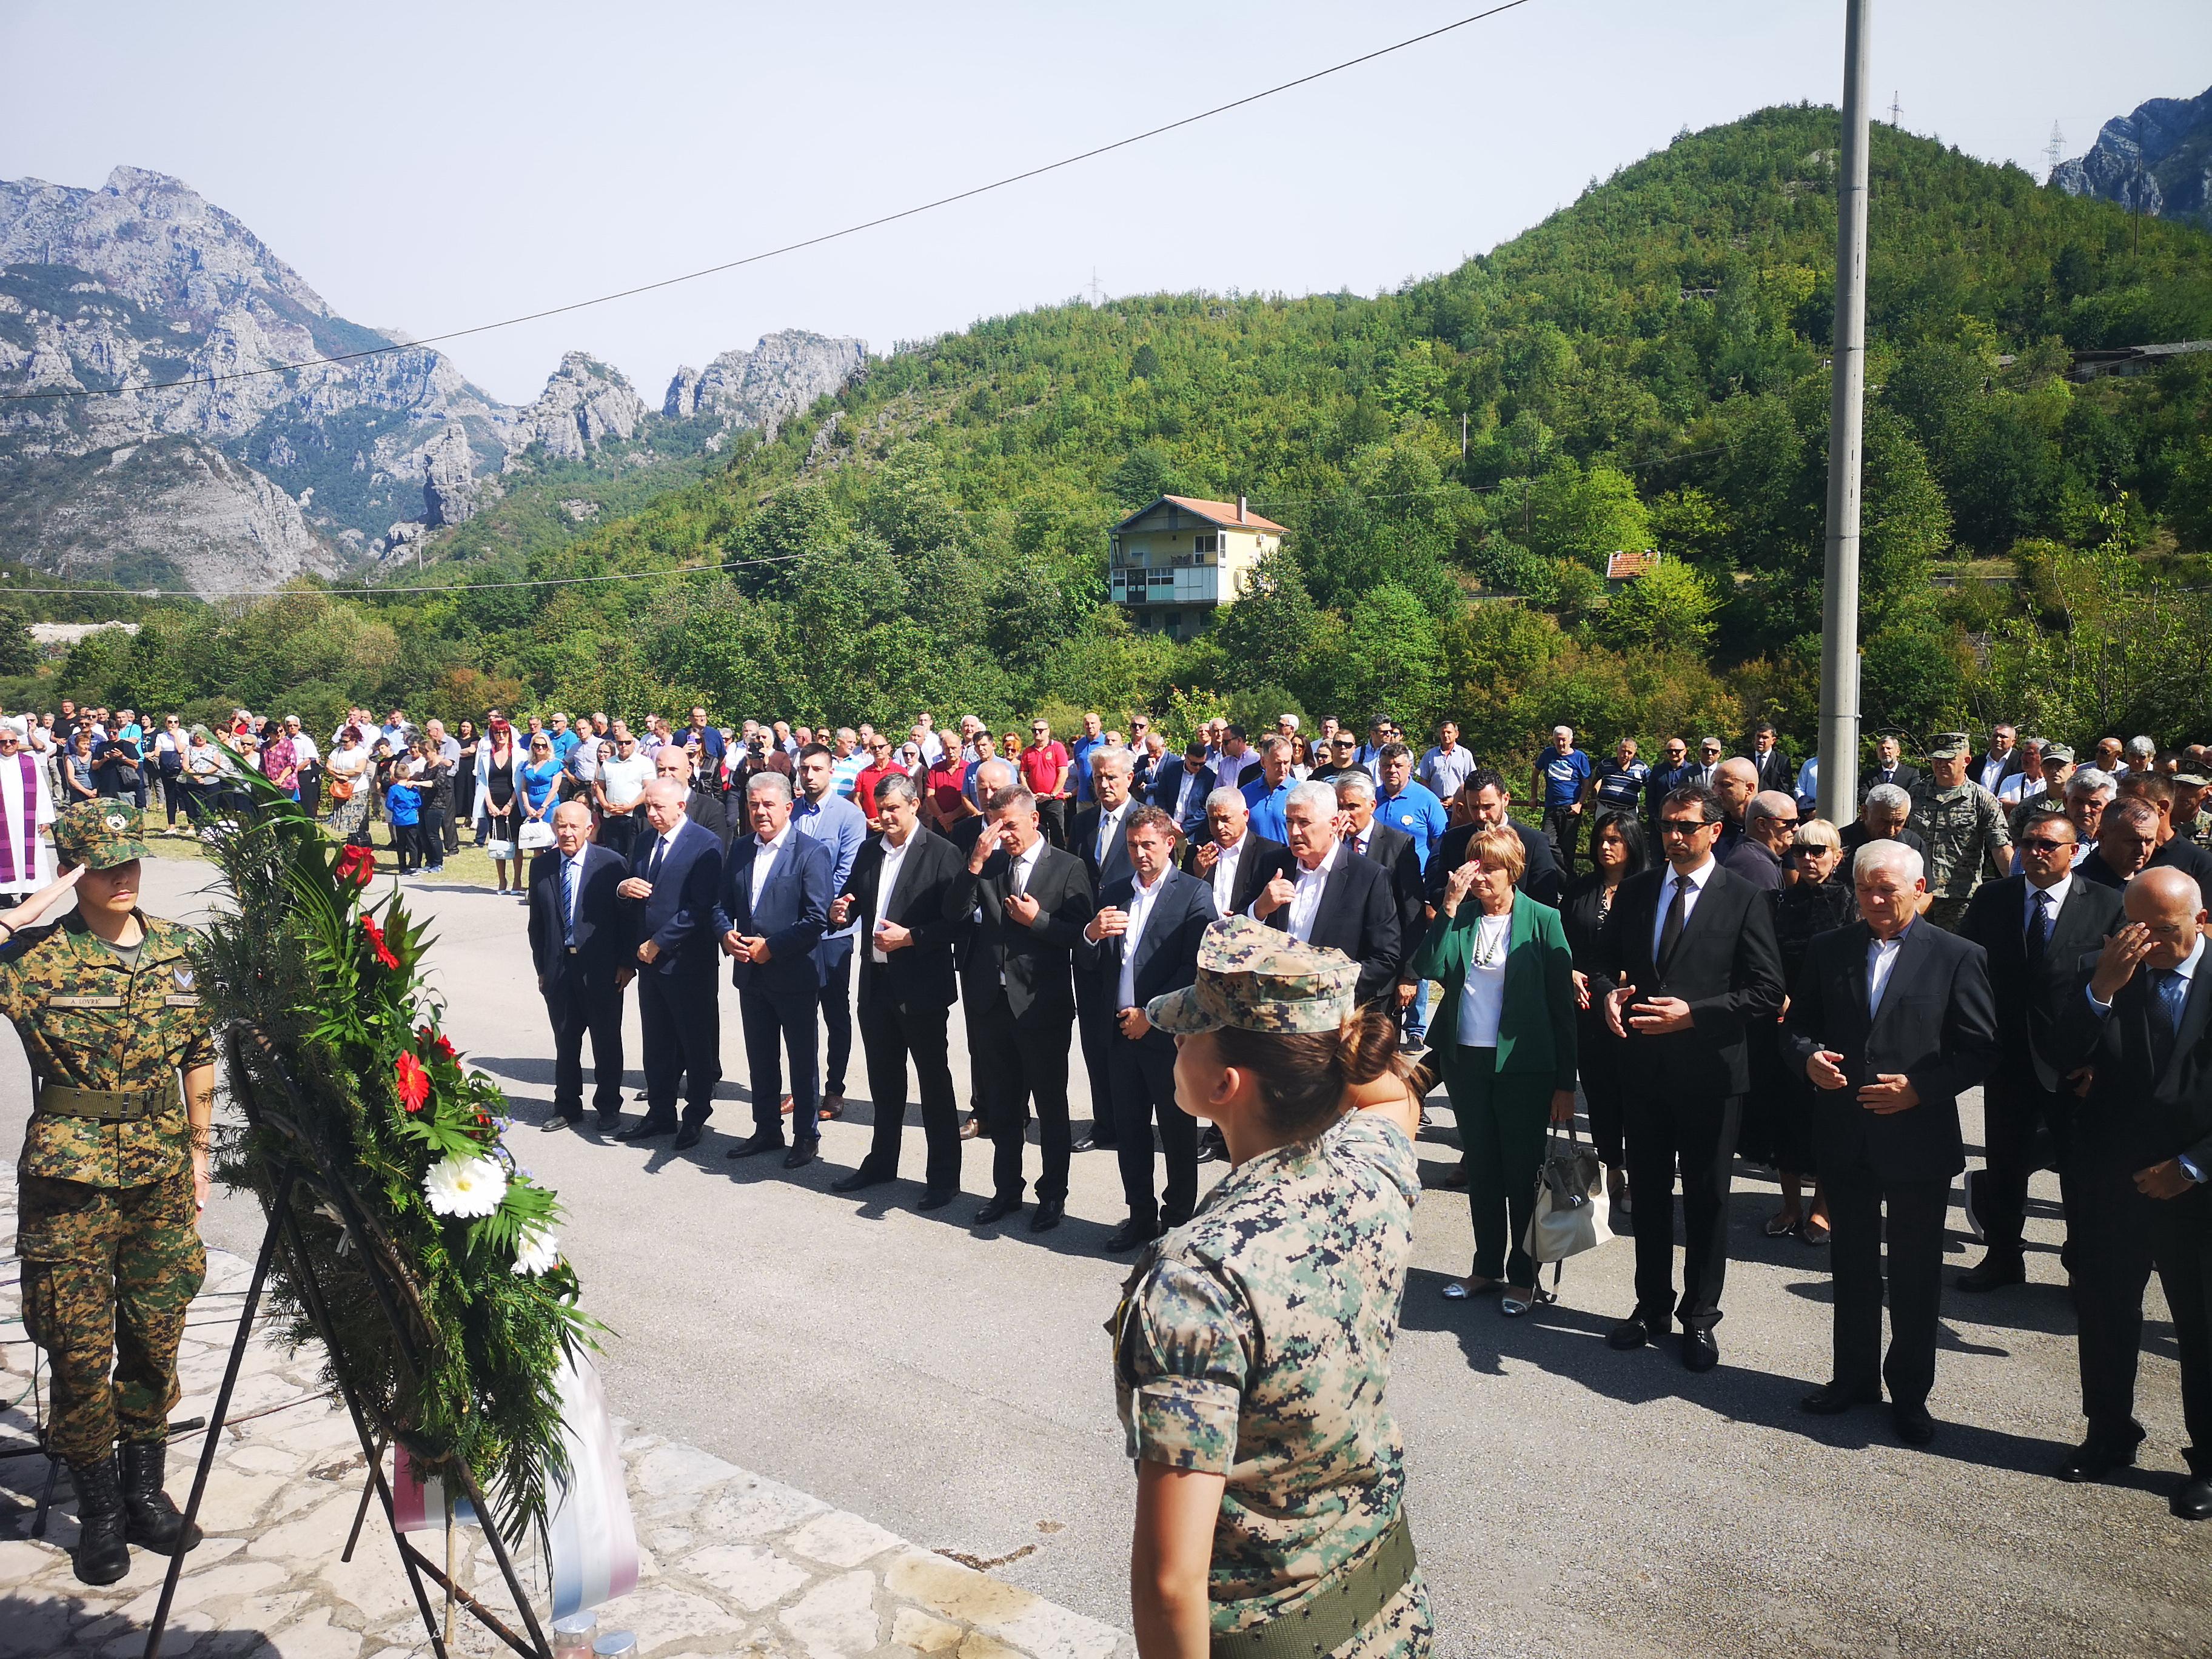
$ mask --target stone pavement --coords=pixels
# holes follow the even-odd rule
[[[1111,1659],[1131,1645],[1120,1632],[908,1541],[865,1519],[688,1446],[619,1425],[641,1549],[639,1589],[599,1609],[600,1631],[634,1630],[641,1659],[741,1653],[767,1659]],[[187,1559],[162,1651],[169,1659],[396,1659],[431,1651],[398,1555],[374,1504],[351,1564],[338,1560],[362,1490],[366,1468],[349,1416],[321,1391],[319,1347],[289,1353],[264,1325],[245,1364],[199,1518],[208,1540]],[[0,1659],[76,1654],[137,1659],[158,1597],[167,1559],[134,1548],[132,1571],[113,1587],[88,1587],[76,1580],[67,1554],[77,1528],[65,1473],[44,1540],[29,1536],[45,1459],[22,1456],[0,1464]],[[208,1280],[190,1316],[182,1352],[182,1419],[209,1412],[229,1351],[252,1264],[224,1250],[210,1250]],[[9,1260],[0,1296],[0,1434],[12,1443],[29,1437],[32,1347],[23,1337],[14,1253],[15,1191],[0,1188],[0,1254]],[[476,1529],[465,1528],[460,1582],[489,1605],[511,1613],[512,1601]],[[169,1489],[182,1504],[204,1443],[197,1432],[174,1443]],[[508,1651],[458,1609],[453,1651],[476,1656]],[[445,1540],[424,1533],[414,1541],[435,1561]],[[525,1581],[542,1590],[542,1571],[531,1565]]]

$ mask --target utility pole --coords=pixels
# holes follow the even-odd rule
[[[1893,89],[1893,100],[1889,112],[1890,118],[1889,124],[1896,130],[1901,131],[1901,106],[1899,102],[1900,92]]]
[[[1867,97],[1870,0],[1847,0],[1840,171],[1820,688],[1818,811],[1832,823],[1848,823],[1855,815],[1858,762],[1858,618],[1869,126]]]
[[[2045,184],[2050,183],[2063,160],[2064,140],[2060,123],[2055,118],[2046,149],[2048,164]]]

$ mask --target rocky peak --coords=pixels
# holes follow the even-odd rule
[[[2073,196],[2094,196],[2154,216],[2212,223],[2212,88],[2192,99],[2152,99],[2129,115],[2106,122],[2096,142],[2084,155],[2059,164],[2049,182]]]
[[[732,350],[720,355],[685,386],[693,371],[680,368],[668,392],[672,404],[679,400],[679,388],[684,388],[695,412],[718,411],[729,425],[761,427],[771,438],[782,422],[823,395],[837,392],[866,367],[866,343],[857,338],[825,337],[807,331],[789,330],[764,335],[751,351]]]
[[[465,523],[477,510],[480,486],[475,476],[475,459],[461,422],[448,419],[439,436],[423,448],[425,522],[432,527]]]
[[[567,352],[538,400],[514,416],[504,470],[513,471],[521,465],[524,452],[539,444],[549,457],[579,462],[611,436],[625,440],[634,435],[647,410],[623,375],[583,352]]]
[[[679,367],[672,376],[664,398],[662,414],[670,419],[688,419],[697,411],[698,388],[701,377],[700,371],[687,365]]]

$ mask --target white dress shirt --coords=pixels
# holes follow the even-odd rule
[[[1896,935],[1887,939],[1876,938],[1869,941],[1867,957],[1868,984],[1867,992],[1869,1017],[1878,1014],[1883,995],[1901,951],[1902,945],[1913,923],[1910,923]]]
[[[1025,853],[1012,857],[1008,872],[1010,893],[1026,894],[1046,843],[1041,835]],[[1000,976],[1002,986],[1006,982],[1002,967]]]
[[[1250,843],[1249,831],[1232,846],[1223,848],[1217,842],[1217,858],[1210,876],[1217,914],[1225,917],[1232,913],[1231,902],[1243,854]]]
[[[1679,876],[1671,866],[1667,866],[1656,915],[1652,937],[1652,952],[1656,963],[1668,912],[1674,900],[1675,883],[1679,880],[1687,883],[1684,896],[1683,926],[1686,932],[1704,887],[1718,867],[1717,861],[1709,855],[1705,864],[1686,875]]]
[[[649,880],[656,878],[659,869],[689,823],[688,816],[679,816],[675,824],[664,835],[659,837],[659,844],[654,854],[648,858],[649,872],[641,872]]]
[[[1181,775],[1174,815],[1179,825],[1184,823],[1188,816],[1189,796],[1199,781],[1199,774],[1184,770]]]
[[[879,927],[890,907],[906,856],[913,848],[916,836],[910,832],[904,844],[894,845],[887,836],[881,839],[883,856],[877,885],[876,922]],[[878,965],[888,962],[887,952],[871,942],[871,957]]]
[[[751,867],[750,903],[756,914],[777,858],[787,845],[793,830],[793,823],[787,820],[783,830],[773,841],[760,841],[756,834],[757,848]]]
[[[1093,850],[1095,860],[1102,869],[1107,861],[1112,847],[1121,832],[1121,826],[1129,809],[1129,804],[1126,799],[1121,807],[1109,811],[1101,808],[1100,820]]]
[[[1117,1009],[1135,1006],[1134,964],[1139,945],[1155,902],[1169,875],[1164,868],[1149,888],[1140,882],[1135,883],[1127,914],[1128,921],[1120,940],[1121,964],[1117,984]]]
[[[1301,862],[1294,862],[1291,872],[1295,891],[1287,907],[1287,931],[1302,943],[1308,942],[1328,876],[1344,848],[1341,842],[1331,842],[1318,866],[1310,870]],[[1255,897],[1251,913],[1257,920]]]

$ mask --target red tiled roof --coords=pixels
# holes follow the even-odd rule
[[[1228,527],[1287,534],[1287,528],[1247,509],[1244,518],[1238,519],[1237,503],[1169,495],[1160,498],[1202,520]],[[1115,527],[1122,528],[1160,504],[1157,501]]]
[[[1638,551],[1615,551],[1608,556],[1606,574],[1609,580],[1628,580],[1639,578],[1660,563],[1660,556],[1655,549]]]

